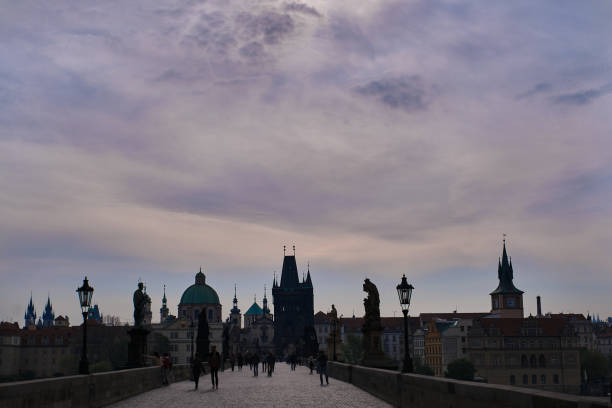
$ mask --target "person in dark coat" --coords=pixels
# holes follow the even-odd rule
[[[258,377],[259,364],[260,360],[258,353],[254,353],[252,356],[252,360],[253,372],[255,377]]]
[[[238,368],[240,372],[242,370],[243,362],[244,364],[242,353],[239,352],[238,355],[237,359],[238,363]]]
[[[267,357],[267,369],[268,377],[271,377],[272,375],[275,362],[275,357],[273,353],[271,352],[270,352]]]
[[[209,359],[209,365],[211,372],[211,378],[213,390],[218,388],[218,373],[221,363],[221,357],[218,351],[216,351],[216,345],[211,345],[211,351]]]
[[[192,362],[192,371],[195,384],[195,390],[198,390],[199,378],[202,372],[206,373],[202,364],[202,360],[200,359],[199,355],[196,354],[196,355]]]
[[[235,355],[233,353],[230,355],[230,359],[231,371],[233,372],[235,367],[236,359]]]
[[[327,357],[323,351],[320,351],[317,361],[318,365],[320,378],[321,386],[323,386],[323,375],[325,375],[326,383],[328,385],[329,385],[329,381],[327,371],[327,364],[328,360]]]

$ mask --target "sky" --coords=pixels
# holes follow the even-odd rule
[[[497,263],[504,233],[514,267],[515,285],[524,291],[526,314],[535,313],[535,296],[542,295],[543,311],[612,314],[611,294],[612,200],[612,3],[600,1],[375,1],[309,0],[305,2],[254,0],[67,1],[39,2],[27,0],[0,4],[0,320],[21,322],[31,293],[39,316],[49,295],[57,315],[68,315],[74,325],[81,320],[75,290],[87,275],[102,313],[132,320],[132,294],[141,278],[153,300],[154,321],[158,321],[164,284],[172,314],[200,267],[221,298],[224,315],[229,313],[236,283],[240,309],[246,311],[282,267],[283,245],[294,246],[300,274],[310,267],[315,293],[315,310],[329,311],[333,302],[342,316],[364,315],[362,282],[367,276],[379,287],[382,315],[401,315],[395,288],[404,273],[415,288],[410,313],[490,311],[489,293],[497,287]]]

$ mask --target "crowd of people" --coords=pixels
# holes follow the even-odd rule
[[[248,365],[254,377],[259,377],[259,366],[261,362],[261,371],[269,377],[273,375],[276,362],[276,357],[274,353],[270,352],[258,353],[260,352],[248,352],[244,355],[240,352],[237,354],[230,354],[228,360],[232,372],[237,368],[238,371],[242,371],[243,366]],[[207,375],[206,368],[209,368],[212,386],[212,390],[218,390],[219,384],[219,378],[218,373],[221,368],[223,360],[215,345],[212,345],[210,353],[203,359],[198,353],[194,357],[191,364],[192,376],[197,391],[201,374]],[[306,359],[300,357],[293,353],[287,357],[286,361],[290,366],[290,371],[295,371],[297,366],[307,365],[312,376],[314,369],[319,375],[321,386],[329,385],[329,380],[327,370],[328,359],[324,352],[321,350],[317,356],[310,356]],[[161,370],[162,385],[169,385],[169,376],[172,366],[172,361],[169,353],[165,353],[161,357],[159,353],[154,353],[150,357],[154,365],[159,365]]]

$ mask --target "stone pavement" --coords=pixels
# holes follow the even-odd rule
[[[209,375],[201,376],[198,390],[194,392],[194,383],[190,381],[174,383],[167,387],[163,387],[120,402],[110,407],[119,408],[231,407],[247,408],[252,407],[288,407],[292,408],[305,407],[344,407],[359,408],[390,407],[392,406],[350,384],[330,378],[330,385],[321,387],[318,374],[309,375],[309,370],[299,366],[292,372],[287,364],[281,362],[276,364],[274,376],[270,378],[260,373],[259,377],[254,377],[247,364],[241,372],[228,370],[219,373],[219,389],[213,392]]]

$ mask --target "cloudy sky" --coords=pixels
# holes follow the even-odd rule
[[[545,311],[611,314],[612,180],[612,6],[609,2],[541,1],[321,1],[294,2],[259,0],[66,1],[38,2],[27,0],[0,4],[0,320],[22,321],[31,291],[39,314],[49,293],[57,314],[68,314],[74,324],[80,317],[75,290],[87,274],[102,313],[131,319],[131,295],[141,277],[153,299],[154,320],[158,319],[162,288],[165,283],[172,313],[201,265],[228,313],[235,283],[243,312],[282,267],[282,245],[296,245],[300,270],[310,262],[315,291],[315,310],[328,310],[334,302],[342,315],[363,315],[361,281],[369,276],[380,289],[383,315],[400,314],[395,288],[404,272],[416,287],[411,312],[488,311],[490,293],[497,285],[496,265],[505,232],[515,268],[515,285],[525,291],[526,313],[535,312],[535,296],[541,294]]]

